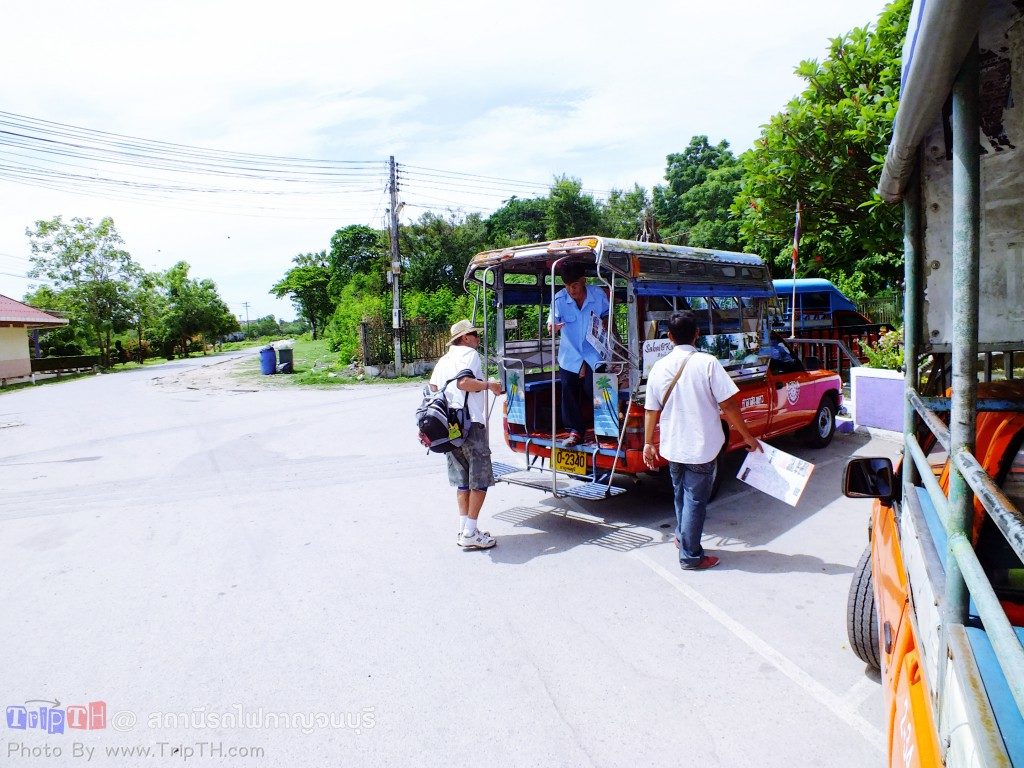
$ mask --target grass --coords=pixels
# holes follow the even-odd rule
[[[331,351],[326,340],[320,339],[298,338],[293,349],[293,374],[269,377],[261,375],[259,358],[255,357],[241,365],[235,375],[242,380],[259,380],[263,383],[274,386],[306,386],[326,388],[348,385],[390,383],[424,382],[425,377],[399,377],[390,379],[368,378],[359,378],[349,366],[342,364],[335,352]],[[239,348],[250,346],[255,342],[238,342]]]

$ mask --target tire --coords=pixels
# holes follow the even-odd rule
[[[803,432],[805,441],[808,446],[816,448],[824,448],[830,444],[834,436],[836,425],[835,419],[837,410],[832,395],[828,394],[823,397],[812,422]]]
[[[715,463],[714,476],[712,488],[708,501],[713,501],[717,496],[721,488],[722,482],[726,474],[723,470],[723,462],[725,455],[724,447],[716,458]]]
[[[858,563],[850,587],[847,610],[847,628],[849,641],[854,652],[864,663],[876,670],[880,669],[880,654],[877,611],[874,597],[871,567],[871,548],[868,544]]]

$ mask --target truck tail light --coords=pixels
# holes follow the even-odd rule
[[[645,414],[643,408],[633,404],[626,415],[625,426],[625,432],[623,442],[623,448],[627,450],[642,450],[644,442],[644,422]]]

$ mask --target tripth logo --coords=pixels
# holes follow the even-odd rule
[[[49,734],[63,734],[66,728],[81,730],[101,730],[107,728],[107,704],[103,701],[94,701],[84,705],[72,705],[61,708],[59,700],[27,700],[21,705],[14,705],[6,707],[6,719],[7,727],[12,730],[42,730]]]

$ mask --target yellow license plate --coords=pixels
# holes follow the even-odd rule
[[[587,455],[582,452],[569,450],[556,447],[554,453],[554,467],[557,471],[579,475],[583,475],[587,474]]]

